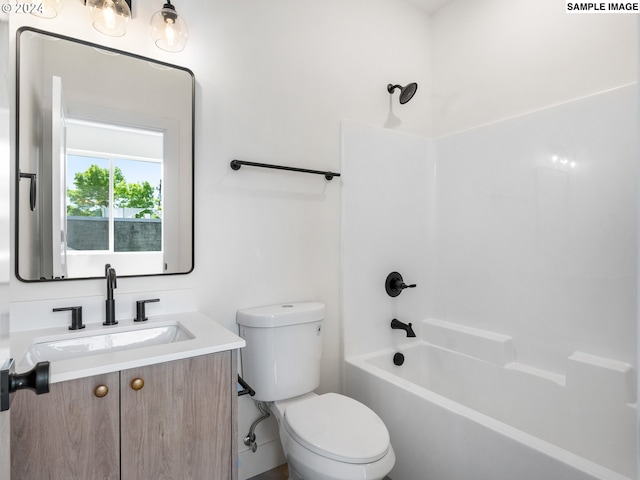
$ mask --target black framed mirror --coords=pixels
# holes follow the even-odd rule
[[[104,264],[109,263],[118,269],[118,276],[133,276],[190,273],[194,264],[194,156],[195,77],[189,69],[63,36],[25,27],[17,31],[16,206],[16,275],[22,282],[96,278],[104,276]]]

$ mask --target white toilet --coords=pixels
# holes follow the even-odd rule
[[[395,464],[395,456],[386,426],[372,410],[354,399],[334,393],[319,395],[312,392],[320,383],[320,364],[322,348],[322,326],[325,308],[321,302],[305,302],[245,309],[237,312],[240,335],[248,343],[242,351],[243,377],[256,392],[254,399],[265,403],[277,419],[282,446],[289,468],[290,480],[382,480]]]

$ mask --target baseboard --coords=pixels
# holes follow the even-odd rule
[[[250,450],[241,451],[238,456],[238,480],[246,480],[254,476],[274,468],[286,462],[279,438],[264,444],[260,444],[255,453]]]

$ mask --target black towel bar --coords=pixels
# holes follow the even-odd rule
[[[244,165],[265,168],[275,169],[299,172],[305,173],[316,174],[324,175],[326,179],[330,181],[335,177],[339,177],[341,173],[337,173],[329,171],[324,171],[307,169],[285,166],[261,163],[251,162],[239,160],[232,160],[230,163],[231,168],[234,170],[239,170],[243,164]]]

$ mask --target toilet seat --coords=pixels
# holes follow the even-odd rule
[[[328,393],[323,395],[315,396],[293,403],[284,410],[283,423],[288,433],[299,443],[308,449],[320,455],[340,462],[361,464],[375,462],[384,456],[390,448],[390,440],[387,428],[375,412],[354,399],[334,393]]]

